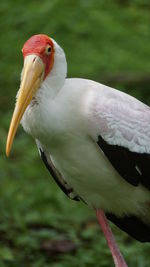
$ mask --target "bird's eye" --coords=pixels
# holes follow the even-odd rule
[[[50,54],[52,49],[51,46],[47,46],[45,50],[45,52],[48,56]]]

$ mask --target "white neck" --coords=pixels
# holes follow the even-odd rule
[[[40,100],[40,102],[46,98],[47,99],[54,99],[57,94],[62,87],[64,85],[67,73],[67,64],[65,55],[63,50],[53,39],[54,47],[54,63],[52,69],[49,74],[42,83],[41,87],[40,87],[35,96],[35,98]]]
[[[36,138],[38,133],[41,131],[44,131],[44,127],[45,123],[42,127],[39,128],[39,122],[42,123],[43,119],[43,117],[48,117],[47,120],[50,121],[55,113],[55,108],[60,105],[57,103],[57,99],[56,97],[63,86],[65,82],[67,71],[67,65],[65,55],[63,50],[53,39],[54,47],[54,63],[52,69],[49,74],[46,78],[42,83],[40,87],[37,91],[33,99],[30,104],[27,108],[22,118],[21,123],[22,124],[24,129],[30,134]]]

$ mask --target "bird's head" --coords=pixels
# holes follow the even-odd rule
[[[46,78],[47,76],[51,75],[51,71],[55,62],[55,54],[56,50],[60,48],[53,39],[43,34],[33,35],[29,40],[27,40],[23,47],[22,51],[24,59],[24,66],[22,71],[20,88],[17,95],[16,105],[14,111],[11,122],[8,134],[6,148],[6,152],[7,156],[9,155],[11,148],[18,126],[23,115],[27,107],[30,103],[32,99],[35,95],[41,84]]]
[[[25,64],[24,69],[27,69],[28,67],[26,66],[30,66],[29,69],[34,68],[32,67],[33,65],[35,70],[33,70],[37,73],[37,77],[39,77],[39,71],[42,77],[42,78],[46,78],[46,77],[50,72],[52,68],[54,61],[54,44],[52,40],[47,35],[41,34],[40,34],[32,36],[30,39],[27,40],[22,49],[23,56],[25,60],[24,62]],[[34,57],[29,57],[27,56],[31,55]],[[26,62],[27,60],[27,64]]]

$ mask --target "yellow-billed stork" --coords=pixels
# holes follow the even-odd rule
[[[67,69],[67,65],[64,52],[60,46],[51,38],[43,34],[39,34],[31,37],[24,45],[22,50],[24,58],[24,65],[21,77],[21,84],[17,96],[16,104],[9,130],[6,149],[6,154],[9,155],[14,137],[16,133],[20,121],[25,131],[31,135],[35,140],[42,159],[46,166],[57,183],[67,196],[75,200],[82,200],[95,209],[98,219],[106,238],[112,254],[116,266],[123,267],[127,266],[118,249],[107,222],[106,217],[127,233],[136,239],[142,242],[150,241],[150,108],[136,99],[124,93],[90,80],[73,78],[66,79]]]

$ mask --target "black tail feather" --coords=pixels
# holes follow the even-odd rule
[[[138,217],[134,216],[126,216],[119,218],[121,217],[116,217],[116,216],[110,213],[106,213],[106,217],[115,224],[122,230],[129,234],[132,237],[137,240],[141,242],[150,242],[150,224],[149,226],[146,224],[141,220]]]

